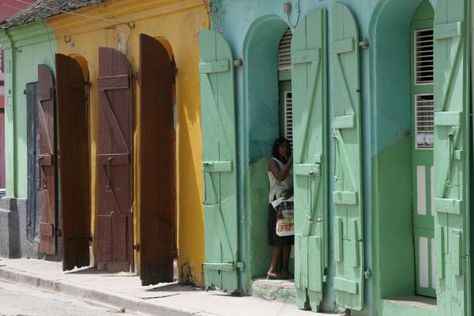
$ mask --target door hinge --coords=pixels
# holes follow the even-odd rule
[[[132,74],[132,78],[134,81],[138,81],[140,84],[141,73],[139,72],[134,73]]]
[[[237,262],[236,264],[236,268],[242,271],[244,271],[245,267],[245,266],[244,262]]]
[[[364,272],[364,278],[366,279],[370,279],[372,277],[372,273],[370,269],[366,269]]]
[[[133,244],[133,250],[138,252],[139,250],[140,252],[140,245],[139,244],[135,244],[134,246]]]
[[[57,237],[62,237],[62,230],[61,229],[57,229],[57,233],[56,231]]]
[[[238,67],[244,66],[243,65],[243,60],[241,59],[237,59],[233,61],[233,66],[237,68]]]
[[[176,78],[178,74],[178,69],[176,63],[174,59],[172,59],[171,62],[171,79],[173,84],[177,83],[176,82]]]
[[[367,48],[370,46],[369,41],[366,39],[365,39],[360,42],[359,43],[359,47],[362,48],[366,49]]]

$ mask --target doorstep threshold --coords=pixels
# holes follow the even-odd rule
[[[293,280],[270,280],[262,278],[253,280],[252,285],[252,296],[261,298],[267,300],[272,300],[287,303],[296,303],[296,291],[295,286]]]
[[[383,300],[383,316],[397,316],[401,315],[408,316],[432,316],[436,314],[437,305],[436,304],[436,299],[420,296],[412,295],[414,296],[409,296],[389,298]]]

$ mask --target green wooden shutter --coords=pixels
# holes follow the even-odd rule
[[[467,35],[468,28],[467,7],[467,0],[438,0],[435,12],[435,121],[434,164],[435,186],[434,208],[435,212],[435,231],[437,271],[437,297],[438,315],[471,315],[470,289],[469,212],[470,208],[469,193],[469,163],[470,159],[469,136],[469,127],[470,113],[469,100],[470,80],[468,76],[469,72],[469,51]]]
[[[217,287],[225,291],[234,292],[239,289],[237,270],[241,265],[237,262],[238,242],[237,189],[236,166],[236,139],[233,62],[230,48],[221,35],[214,31],[202,30],[200,34],[200,47],[201,61],[199,66],[200,70],[202,108],[201,119],[202,129],[203,161],[205,221],[205,275],[207,287]]]
[[[334,281],[337,304],[342,307],[357,310],[361,310],[363,306],[363,270],[364,266],[362,204],[361,131],[360,87],[359,64],[359,37],[357,24],[350,10],[342,4],[336,4],[333,11],[332,25],[333,29],[332,56],[332,69],[334,88],[333,100],[332,131],[334,156],[333,201],[335,208],[334,252],[336,267],[336,275]]]
[[[317,10],[307,15],[297,26],[293,39],[292,48],[292,77],[294,128],[294,180],[295,202],[295,284],[297,292],[297,305],[302,309],[309,298],[309,303],[312,309],[316,310],[322,299],[322,284],[324,280],[324,271],[327,266],[327,186],[325,181],[327,173],[326,144],[327,144],[326,121],[327,102],[326,71],[327,58],[326,53],[326,10]]]

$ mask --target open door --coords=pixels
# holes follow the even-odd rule
[[[470,145],[470,122],[472,113],[469,104],[470,92],[468,35],[470,31],[468,0],[438,0],[436,4],[434,27],[435,84],[434,150],[434,164],[435,186],[434,198],[436,257],[437,291],[437,304],[438,314],[447,316],[462,315],[471,315],[471,286],[470,219],[471,208],[470,203],[470,180],[472,159]]]
[[[33,243],[38,236],[39,225],[41,213],[40,192],[38,192],[39,184],[39,165],[37,159],[39,151],[38,102],[36,95],[37,86],[37,82],[27,84],[25,89],[27,102],[27,125],[28,159],[28,182],[27,205],[26,222],[27,220],[27,239]]]
[[[215,31],[200,30],[200,73],[202,108],[201,122],[202,126],[203,159],[205,224],[205,278],[207,287],[215,287],[228,292],[235,292],[239,290],[238,275],[238,269],[244,267],[238,261],[238,228],[237,195],[236,132],[233,61],[230,49],[224,38]]]
[[[61,193],[60,208],[62,230],[63,256],[63,270],[69,270],[78,267],[88,266],[90,262],[89,245],[91,230],[90,177],[90,166],[88,132],[88,107],[85,94],[85,80],[80,66],[73,58],[60,54],[56,54],[57,94],[58,130],[59,138],[58,154],[59,160],[59,185]]]
[[[39,228],[40,239],[39,252],[48,255],[56,255],[56,238],[57,234],[56,219],[56,155],[55,118],[54,81],[53,75],[50,69],[45,65],[38,65],[38,80],[37,89],[39,132],[39,154],[37,158],[39,166],[39,193],[41,197],[40,225]]]
[[[364,270],[362,185],[361,118],[360,93],[359,58],[359,36],[357,24],[351,12],[345,5],[336,4],[333,11],[333,61],[332,65],[334,89],[333,101],[334,107],[332,118],[332,133],[334,148],[334,161],[333,186],[333,202],[335,206],[334,247],[334,256],[336,264],[336,275],[334,279],[334,284],[338,306],[355,310],[362,310],[364,299]]]
[[[132,224],[133,178],[133,157],[132,153],[133,145],[133,117],[132,76],[131,66],[125,55],[113,48],[99,48],[99,75],[97,81],[99,96],[99,131],[97,155],[98,175],[98,209],[96,233],[98,242],[97,265],[99,269],[104,269],[112,272],[119,271],[130,271],[132,262]]]
[[[326,119],[327,113],[327,66],[326,45],[327,40],[326,27],[327,18],[325,10],[318,10],[310,13],[302,19],[295,30],[292,46],[292,75],[294,138],[294,171],[295,227],[295,274],[296,300],[298,307],[304,308],[308,302],[313,311],[317,311],[322,299],[322,291],[325,272],[327,265],[327,180],[327,125]]]
[[[141,33],[140,39],[140,172],[140,274],[142,285],[146,285],[173,281],[173,265],[176,241],[176,185],[175,162],[175,139],[173,102],[172,93],[174,74],[174,67],[165,47],[158,40]]]

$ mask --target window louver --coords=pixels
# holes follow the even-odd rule
[[[284,33],[280,41],[278,53],[278,70],[287,70],[291,68],[291,50],[292,32],[290,28],[288,28]]]
[[[429,149],[433,148],[434,114],[434,98],[433,94],[425,94],[421,95],[416,95],[416,149]]]
[[[416,65],[415,63],[416,84],[429,84],[433,83],[434,75],[434,64],[433,43],[434,39],[433,34],[433,28],[429,29],[419,30],[415,32],[415,43]]]
[[[293,127],[292,106],[292,92],[290,91],[285,91],[284,94],[284,137],[289,140],[289,141],[292,146],[293,142]]]

